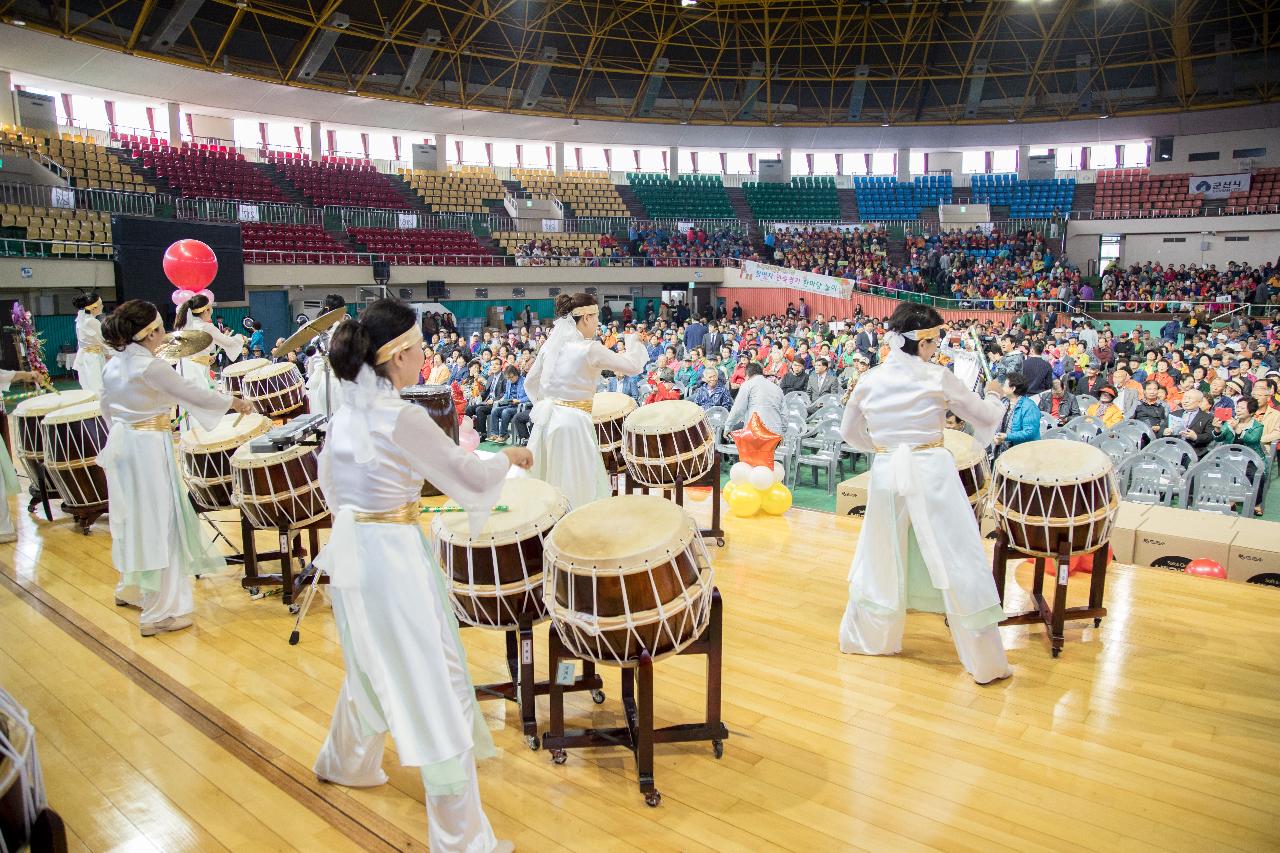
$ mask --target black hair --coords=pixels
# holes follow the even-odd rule
[[[1250,415],[1256,414],[1260,407],[1259,401],[1257,399],[1247,395],[1240,400],[1245,405],[1247,410]]]
[[[554,305],[554,313],[559,317],[570,315],[575,309],[597,305],[595,296],[584,292],[572,294],[561,293],[556,297]]]
[[[897,307],[887,323],[887,328],[899,334],[942,326],[944,321],[940,313],[930,306],[913,303],[902,303]],[[907,339],[902,348],[903,352],[912,356],[918,355],[919,342]]]
[[[210,307],[213,301],[207,296],[198,295],[190,298],[181,304],[178,309],[175,321],[175,328],[180,329],[184,328],[187,320],[190,313],[198,313]]]
[[[124,350],[137,334],[156,319],[159,312],[153,304],[137,299],[124,302],[102,321],[102,333],[104,341],[115,350],[120,351]]]
[[[346,307],[346,301],[340,294],[329,294],[324,299],[322,304],[323,312],[328,312]]]
[[[367,365],[383,376],[385,365],[375,365],[377,349],[417,325],[416,313],[408,306],[396,299],[379,299],[369,305],[357,319],[343,321],[336,326],[330,341],[329,360],[336,376],[341,380],[354,381],[363,366]]]
[[[758,362],[752,361],[746,365],[745,371],[746,377],[763,376],[763,367]]]
[[[1026,396],[1028,388],[1028,382],[1026,378],[1022,373],[1016,372],[1009,372],[1005,377],[1005,381],[1013,390],[1018,397]]]
[[[96,291],[91,291],[77,296],[73,300],[73,306],[78,310],[84,310],[89,306],[99,301],[100,297]]]

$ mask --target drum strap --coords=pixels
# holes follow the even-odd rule
[[[926,444],[909,446],[910,452],[929,450],[944,447],[944,441],[940,439],[936,441]],[[876,446],[876,453],[886,453],[891,452],[891,448]]]
[[[354,514],[356,523],[373,523],[417,525],[420,513],[418,501],[414,500],[394,509],[374,512],[356,511]]]

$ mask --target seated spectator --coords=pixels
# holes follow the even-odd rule
[[[784,394],[779,386],[764,376],[761,365],[753,361],[746,365],[745,372],[747,379],[740,389],[729,417],[726,421],[726,428],[733,428],[749,421],[752,414],[758,414],[764,426],[778,435],[782,435],[783,409]]]
[[[1065,390],[1063,379],[1053,379],[1050,391],[1041,397],[1039,405],[1041,412],[1047,414],[1060,426],[1068,422],[1073,418],[1082,414],[1078,400],[1075,395]]]
[[[1143,388],[1143,396],[1136,406],[1132,415],[1133,419],[1145,424],[1152,430],[1153,434],[1159,435],[1161,430],[1165,427],[1169,411],[1166,405],[1159,400],[1160,385],[1153,380],[1147,382]]]
[[[705,410],[709,408],[719,406],[727,409],[732,407],[733,401],[728,389],[721,383],[719,371],[713,369],[706,369],[703,374],[703,381],[693,388],[689,399]]]
[[[1159,435],[1175,437],[1179,437],[1187,441],[1195,451],[1198,458],[1203,458],[1214,440],[1215,422],[1206,397],[1199,389],[1191,389],[1183,395],[1181,409],[1172,412],[1168,423]]]
[[[524,388],[524,379],[516,365],[508,365],[503,372],[487,422],[489,440],[498,443],[506,443],[506,436],[512,420],[521,406],[531,404]]]
[[[440,353],[437,352],[430,356],[422,369],[421,373],[423,380],[426,384],[448,384],[452,378],[452,373]]]
[[[789,371],[781,377],[780,388],[784,394],[793,392],[806,390],[809,378],[802,363],[798,360],[791,363]]]
[[[1243,399],[1236,404],[1234,416],[1222,422],[1215,436],[1222,444],[1238,444],[1248,448],[1256,453],[1261,461],[1260,469],[1255,473],[1263,479],[1259,494],[1265,494],[1267,483],[1267,470],[1269,466],[1269,457],[1262,445],[1264,426],[1256,416],[1259,409],[1259,402],[1251,397]],[[1254,515],[1262,515],[1261,503],[1254,508]]]
[[[838,394],[840,390],[840,380],[830,368],[830,361],[824,357],[819,357],[814,360],[813,371],[809,376],[804,390],[808,393],[810,400],[810,412],[815,411],[818,405],[817,401],[823,396],[829,394]]]
[[[1110,429],[1125,419],[1124,413],[1114,402],[1116,392],[1112,386],[1106,386],[1099,390],[1098,396],[1099,402],[1090,405],[1086,410],[1085,415],[1100,418],[1106,429]]]
[[[653,386],[650,394],[644,399],[644,404],[649,404],[660,401],[681,399],[681,394],[674,386],[674,373],[668,368],[663,368],[659,373],[657,381]]]

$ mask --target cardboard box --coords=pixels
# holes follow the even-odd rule
[[[865,515],[870,483],[870,471],[866,471],[842,482],[837,486],[836,505],[836,514],[841,517],[860,517]]]
[[[1235,521],[1236,534],[1230,549],[1229,560],[1226,564],[1228,580],[1280,587],[1280,523],[1257,518],[1240,518]]]
[[[1110,544],[1113,551],[1115,562],[1130,564],[1134,562],[1136,534],[1152,505],[1121,501],[1116,520],[1112,529]]]
[[[1224,566],[1228,565],[1232,541],[1236,536],[1235,517],[1201,511],[1151,506],[1135,536],[1133,563],[1182,571],[1192,559],[1210,558]]]

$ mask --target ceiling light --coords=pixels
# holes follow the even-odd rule
[[[1099,119],[1107,119],[1109,118],[1109,114],[1103,113],[1098,116]]]
[[[25,27],[27,22],[23,19],[15,19],[10,20],[12,24],[19,27]]]
[[[1007,118],[1007,123],[1011,124],[1016,123],[1016,119],[1014,118]]]
[[[889,127],[891,122],[885,121],[881,123],[882,128],[883,127]]]
[[[423,104],[428,107],[433,106],[433,102],[428,101]]]
[[[681,120],[680,123],[680,125],[687,125],[689,121],[685,120]]]
[[[698,0],[680,0],[680,5],[686,8],[695,6],[698,4]]]
[[[244,0],[237,0],[234,5],[237,8],[242,10],[247,8],[249,4]]]

